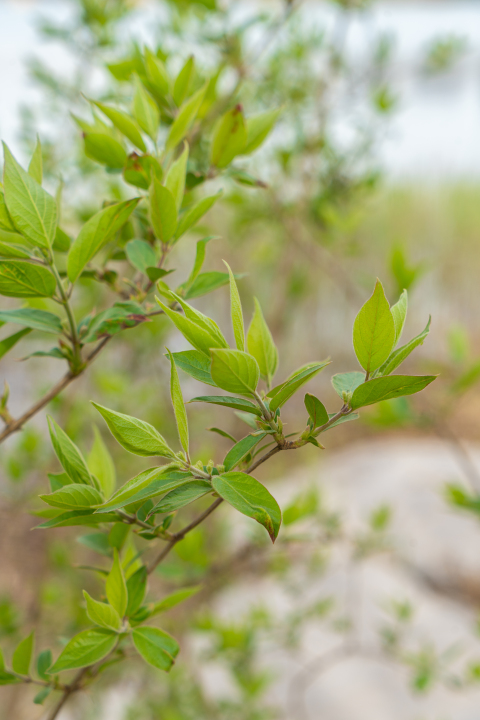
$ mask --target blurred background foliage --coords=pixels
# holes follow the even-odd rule
[[[328,31],[306,23],[300,2],[250,3],[248,12],[240,12],[237,4],[203,0],[154,0],[149,6],[154,52],[177,72],[190,55],[195,54],[198,86],[203,76],[216,71],[209,91],[219,102],[234,95],[250,114],[274,107],[283,108],[274,133],[246,167],[241,163],[221,183],[226,196],[187,240],[192,245],[205,234],[219,235],[208,247],[208,270],[223,270],[222,257],[243,277],[239,282],[248,315],[254,310],[248,298],[258,295],[282,357],[281,376],[313,358],[333,357],[336,372],[352,369],[351,324],[377,275],[383,280],[390,302],[395,302],[404,287],[409,290],[411,312],[405,332],[417,334],[434,314],[429,343],[407,362],[409,373],[441,372],[442,380],[415,400],[404,398],[364,411],[360,422],[344,425],[328,438],[329,450],[373,436],[440,436],[453,444],[474,487],[479,488],[477,473],[458,439],[480,440],[477,382],[480,378],[480,322],[476,308],[480,257],[476,251],[480,214],[477,187],[468,183],[435,187],[384,183],[377,153],[379,139],[386,133],[397,106],[392,38],[381,35],[370,38],[369,54],[354,62],[348,52],[349,25],[355,14],[369,9],[368,0],[336,0],[336,22]],[[364,520],[362,533],[352,537],[316,489],[301,496],[285,510],[285,530],[273,552],[254,528],[246,527],[247,541],[239,547],[227,516],[213,519],[182,542],[152,581],[162,592],[200,582],[202,591],[168,615],[165,627],[182,640],[182,657],[170,677],[133,669],[123,688],[122,703],[128,720],[258,719],[302,716],[300,695],[309,678],[299,678],[285,711],[268,695],[273,670],[258,663],[257,652],[274,640],[295,655],[302,630],[322,623],[345,640],[343,653],[353,652],[351,607],[342,597],[310,597],[301,590],[309,580],[324,576],[340,545],[355,565],[378,553],[393,552],[389,526],[392,509],[381,507]],[[122,103],[132,94],[131,72],[137,66],[141,43],[134,43],[136,17],[143,9],[133,0],[70,0],[71,10],[65,23],[44,19],[37,27],[44,40],[64,44],[72,61],[68,73],[31,59],[28,70],[41,100],[24,103],[18,136],[26,155],[32,151],[40,127],[46,177],[52,189],[63,183],[65,226],[71,235],[98,207],[100,198],[125,198],[131,190],[119,175],[109,174],[85,156],[82,135],[72,117],[92,118],[86,97]],[[89,537],[64,529],[47,535],[27,532],[36,521],[23,511],[36,509],[34,498],[56,466],[45,434],[45,421],[42,416],[1,448],[1,501],[0,641],[11,648],[34,625],[45,645],[60,632],[66,638],[86,625],[80,590],[95,588],[95,574],[77,568],[101,563]],[[88,399],[150,421],[170,440],[175,436],[163,350],[169,328],[166,321],[158,318],[118,337],[90,372],[51,404],[49,410],[84,452],[93,444],[95,416]],[[425,692],[435,683],[456,683],[460,688],[479,681],[479,665],[468,664],[452,678],[449,661],[425,643],[407,654],[402,643],[416,610],[398,599],[385,610],[385,623],[378,633],[378,652],[408,668],[414,692]],[[234,580],[267,576],[281,583],[287,594],[299,598],[298,609],[279,624],[267,601],[231,621],[214,611],[216,600]],[[39,396],[57,375],[52,359],[31,358],[26,366],[6,358],[1,361],[11,386],[12,407],[21,406],[27,395]],[[191,405],[189,415],[196,454],[205,459],[228,449],[228,442],[203,428],[218,425],[221,409]],[[451,71],[466,49],[461,36],[433,37],[418,72],[433,76]],[[79,698],[78,718],[107,718],[106,688],[120,682],[120,670],[110,668],[92,701]],[[1,719],[32,717],[22,688],[2,689]],[[102,429],[103,438],[115,460],[119,484],[138,471],[138,459],[125,454]],[[224,287],[197,304],[224,327],[228,325],[228,292]],[[221,699],[205,691],[203,665],[218,667],[231,692]],[[202,183],[206,148],[194,143],[189,166],[191,186]],[[100,310],[109,301],[108,290],[85,279],[81,292],[90,305],[93,294]],[[478,514],[479,502],[459,489],[449,491],[450,502]],[[308,449],[304,472],[315,479],[319,472],[319,449]],[[288,455],[288,464],[273,461],[268,478],[284,477],[298,458]],[[321,375],[317,392],[330,410],[336,395]],[[197,394],[195,381],[182,376],[183,395]],[[295,428],[303,409],[300,398],[288,421]],[[191,270],[172,254],[179,280]],[[228,431],[240,437],[243,421],[237,417]],[[28,337],[21,346],[23,356],[31,350]],[[177,349],[178,338],[172,335],[170,347]]]

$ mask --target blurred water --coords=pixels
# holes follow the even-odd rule
[[[379,2],[367,13],[358,13],[350,24],[348,40],[350,52],[360,57],[377,32],[382,32],[395,38],[395,61],[393,69],[393,82],[399,93],[399,105],[387,137],[382,142],[380,150],[381,161],[390,177],[397,178],[435,180],[445,178],[468,178],[480,176],[480,3],[476,0],[450,0],[442,2]],[[43,43],[34,30],[38,14],[54,16],[57,20],[70,15],[73,6],[65,0],[3,0],[0,4],[0,136],[16,148],[18,106],[33,96],[24,64],[25,59],[35,54],[57,70],[68,72],[71,61],[64,49],[55,42]],[[467,42],[467,53],[452,70],[441,77],[427,78],[418,72],[425,49],[432,37],[451,35],[463,36]],[[317,1],[305,3],[302,12],[306,20],[330,27],[336,22],[336,11],[332,4]],[[127,28],[127,33],[148,40],[152,26],[152,11],[147,6]],[[239,13],[246,13],[260,2],[251,0],[235,6]]]

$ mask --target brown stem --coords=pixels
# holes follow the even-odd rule
[[[77,691],[82,680],[89,668],[87,667],[81,669],[76,675],[72,681],[64,690],[62,695],[56,704],[52,709],[50,713],[47,718],[47,720],[55,720],[69,698],[73,693]]]
[[[75,374],[70,371],[47,393],[34,405],[19,418],[8,423],[5,429],[0,435],[0,444],[12,434],[22,428],[25,424],[68,386],[72,382],[80,376],[89,365],[97,356],[105,346],[110,339],[110,335],[101,341],[87,358],[84,367],[79,373]]]

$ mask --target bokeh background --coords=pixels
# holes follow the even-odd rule
[[[284,537],[272,551],[252,526],[225,513],[184,541],[152,583],[162,591],[197,582],[203,590],[166,620],[173,632],[183,631],[181,660],[168,679],[134,665],[126,678],[112,670],[95,692],[81,697],[61,718],[172,720],[281,718],[287,720],[477,720],[480,697],[479,577],[480,409],[480,287],[480,3],[476,0],[292,2],[108,2],[104,0],[3,0],[0,6],[0,137],[25,161],[41,135],[48,184],[64,182],[66,225],[71,235],[97,209],[99,193],[121,197],[126,187],[84,157],[80,135],[70,113],[87,116],[85,97],[123,97],[105,65],[128,54],[134,44],[160,45],[178,66],[192,52],[206,68],[225,61],[224,91],[234,86],[239,68],[248,69],[240,100],[253,111],[280,104],[285,108],[275,131],[246,169],[267,186],[253,189],[227,179],[225,202],[207,216],[203,228],[221,237],[209,246],[209,269],[222,269],[222,257],[243,277],[239,284],[248,316],[258,295],[280,351],[280,376],[306,362],[331,356],[335,373],[356,369],[351,339],[352,321],[379,276],[393,304],[405,287],[410,292],[406,337],[419,334],[432,314],[430,337],[406,363],[411,373],[440,373],[440,379],[418,397],[381,403],[326,437],[324,452],[310,446],[301,456],[291,453],[258,472],[287,509]],[[80,589],[95,586],[95,578],[77,566],[92,564],[88,543],[72,531],[32,532],[37,493],[47,487],[46,473],[56,469],[43,413],[0,449],[0,643],[6,654],[34,626],[41,641],[53,645],[86,625]],[[49,411],[86,452],[91,447],[96,419],[88,399],[153,422],[169,440],[175,437],[163,347],[167,337],[173,351],[185,347],[161,318],[118,337],[88,373],[49,406]],[[11,411],[16,416],[57,379],[60,372],[51,358],[20,359],[49,344],[30,336],[0,361],[0,380],[9,381]],[[192,405],[189,414],[196,451],[204,459],[225,453],[229,444],[204,428],[219,425],[240,438],[242,421],[220,409]],[[0,688],[0,719],[42,718],[43,708],[30,705],[34,691]],[[200,309],[228,327],[228,293],[224,288],[197,302]],[[138,471],[138,459],[123,453],[105,433],[121,484]],[[337,399],[325,372],[312,389],[333,412]],[[86,281],[76,300],[79,313],[95,296],[100,309],[107,299]],[[303,426],[302,396],[289,408],[291,429]],[[187,398],[199,394],[197,383],[183,375],[181,384]],[[179,253],[176,273],[183,278],[190,271]],[[446,488],[454,483],[472,496],[472,502]],[[4,297],[1,307],[18,306]],[[199,234],[186,238],[193,248]]]

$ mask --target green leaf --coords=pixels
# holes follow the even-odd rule
[[[85,223],[76,239],[73,243],[68,255],[67,264],[68,277],[72,283],[76,281],[86,264],[107,244],[126,222],[141,198],[134,198],[105,208],[97,213]]]
[[[105,513],[142,501],[142,503],[148,499],[166,492],[188,481],[192,476],[188,473],[171,469],[170,466],[156,468],[151,468],[141,473],[129,481],[112,496],[109,500],[96,510],[97,514]]]
[[[71,239],[61,228],[57,227],[56,231],[55,238],[53,245],[53,249],[60,252],[68,252],[70,248],[71,244]]]
[[[189,401],[190,403],[197,402],[205,402],[231,408],[256,415],[261,417],[261,412],[259,408],[248,400],[241,398],[226,396],[199,396],[201,397],[196,397]]]
[[[93,514],[93,510],[84,510],[82,511],[71,511],[58,515],[51,519],[35,527],[35,529],[48,529],[56,527],[86,526],[97,525],[102,523],[123,522],[119,515],[113,513],[105,514]]]
[[[140,156],[133,151],[128,157],[123,169],[123,177],[126,182],[147,191],[154,176],[160,181],[163,176],[163,171],[161,166],[156,158],[147,154]]]
[[[391,373],[406,359],[415,348],[423,344],[424,340],[428,335],[431,322],[431,316],[424,330],[418,335],[410,341],[393,352],[382,366],[378,369],[377,376],[385,376]]]
[[[211,360],[204,354],[197,350],[192,350],[172,354],[176,366],[195,379],[206,384],[216,387],[211,376]]]
[[[26,328],[18,332],[7,337],[0,341],[0,359],[12,349],[23,337],[31,332],[31,328]]]
[[[393,348],[395,340],[395,323],[381,283],[377,280],[373,294],[360,310],[354,322],[353,331],[353,341],[355,353],[360,364],[368,375],[385,362]]]
[[[2,236],[7,230],[10,235],[14,236],[18,235],[16,227],[14,225],[7,208],[3,191],[0,191],[0,228]],[[4,238],[5,242],[7,240]]]
[[[174,234],[177,224],[177,211],[174,196],[170,190],[162,185],[155,177],[153,179],[149,194],[149,205],[150,217],[153,229],[156,236],[162,243],[168,243]]]
[[[157,137],[159,125],[160,117],[158,109],[155,103],[143,86],[138,76],[135,76],[135,92],[133,104],[133,109],[136,120],[140,126],[152,139],[155,143]]]
[[[94,430],[95,438],[89,455],[87,461],[90,472],[97,478],[105,497],[109,498],[115,490],[116,478],[115,466],[111,456],[105,444],[97,427],[94,425]]]
[[[178,375],[172,353],[166,348],[169,355],[171,367],[171,380],[170,384],[171,396],[178,432],[181,444],[188,457],[189,450],[189,440],[188,421],[184,402]]]
[[[94,488],[88,485],[83,484],[73,483],[57,490],[51,494],[39,496],[43,501],[52,506],[64,509],[73,509],[73,510],[90,508],[102,504],[104,500],[101,494]]]
[[[128,617],[132,616],[138,609],[141,605],[144,599],[146,592],[148,574],[146,566],[141,566],[127,581],[128,605],[127,603],[126,616]]]
[[[209,482],[201,480],[193,480],[167,493],[150,512],[149,515],[161,513],[170,513],[187,505],[205,495],[212,492],[212,487]]]
[[[387,376],[373,379],[360,385],[354,392],[352,396],[351,405],[352,409],[357,409],[364,406],[374,404],[384,400],[391,399],[416,393],[422,390],[437,378],[437,376],[407,376],[398,375],[394,376]]]
[[[119,559],[118,551],[115,549],[114,556],[114,560],[112,568],[106,580],[106,595],[110,604],[117,612],[120,617],[124,617],[128,601],[128,593],[123,569]]]
[[[217,194],[203,198],[192,206],[185,210],[185,212],[180,216],[175,233],[175,241],[176,241],[201,219],[223,194],[223,190],[220,190]]]
[[[103,532],[96,532],[77,537],[77,542],[91,550],[106,557],[112,557],[112,548],[109,542],[109,536]],[[123,528],[123,524],[119,527]]]
[[[153,247],[148,242],[141,240],[135,239],[128,242],[125,247],[125,251],[128,259],[131,265],[140,272],[146,275],[147,273],[147,268],[157,265],[157,256]]]
[[[18,678],[14,675],[4,670],[0,670],[0,686],[12,684],[16,684],[24,681]]]
[[[51,440],[56,454],[62,466],[69,477],[76,483],[94,486],[94,482],[89,471],[86,463],[82,455],[77,447],[66,434],[50,416],[47,416]]]
[[[138,652],[145,661],[157,668],[168,672],[174,663],[174,659],[177,655],[179,651],[178,643],[167,633],[157,628],[144,626],[133,629],[132,634],[133,643]]]
[[[238,350],[222,349],[211,349],[212,362],[211,371],[212,378],[218,387],[232,393],[237,393],[250,395],[254,393],[258,384],[260,372],[256,359],[247,353]]]
[[[155,299],[159,305],[173,322],[177,328],[191,344],[195,348],[209,357],[211,348],[220,348],[225,347],[226,341],[222,341],[218,335],[213,333],[212,327],[207,325],[199,326],[196,316],[186,317],[177,312],[172,310],[157,298]]]
[[[247,131],[242,106],[238,105],[223,115],[218,121],[215,127],[213,137],[211,151],[211,163],[219,168],[223,168],[230,164],[234,157],[242,153],[245,149],[247,138]]]
[[[175,200],[176,208],[177,212],[179,212],[183,201],[185,186],[185,182],[189,152],[189,148],[188,143],[185,142],[183,151],[180,155],[172,164],[166,177],[165,183],[166,187],[170,190]]]
[[[90,620],[95,624],[107,629],[115,631],[120,630],[121,624],[121,619],[115,608],[108,604],[94,600],[84,589],[83,593],[86,603],[87,614]]]
[[[276,501],[264,486],[251,476],[240,472],[228,472],[221,475],[212,477],[212,484],[216,492],[239,512],[255,520],[266,528],[273,543],[277,537],[281,523],[281,511]]]
[[[147,48],[145,51],[145,62],[147,77],[155,92],[159,94],[160,97],[167,95],[169,91],[169,78],[165,67],[162,61]]]
[[[408,295],[407,290],[404,290],[399,298],[398,302],[391,307],[391,312],[393,317],[395,329],[395,338],[394,347],[396,346],[401,336],[404,326],[406,318],[408,306]]]
[[[152,456],[174,457],[174,453],[168,446],[164,439],[153,426],[143,421],[127,415],[119,413],[92,402],[93,406],[97,409],[105,420],[111,432],[117,441],[128,451],[134,454],[147,457]]]
[[[255,151],[265,140],[273,128],[281,112],[281,108],[268,111],[250,117],[246,119],[247,138],[245,147],[242,154],[249,154]]]
[[[236,467],[246,456],[250,454],[253,449],[266,437],[266,433],[262,433],[258,435],[249,435],[244,438],[235,444],[227,454],[223,462],[226,471],[229,471]]]
[[[173,89],[173,98],[175,103],[179,108],[188,95],[189,91],[195,72],[195,61],[194,56],[190,56],[176,78]]]
[[[231,318],[235,341],[237,349],[243,352],[245,351],[245,334],[242,307],[240,297],[234,276],[229,265],[224,261],[225,264],[228,270],[230,286]]]
[[[278,364],[278,352],[269,329],[266,323],[258,300],[254,297],[255,307],[254,314],[248,330],[247,339],[248,352],[255,357],[259,366],[261,375],[270,385],[271,379],[275,374]]]
[[[62,333],[62,326],[60,318],[52,313],[32,308],[24,308],[13,310],[0,310],[0,322],[22,325],[33,329],[55,334]]]
[[[200,273],[205,259],[206,251],[206,247],[208,243],[212,239],[216,236],[209,236],[198,241],[196,245],[196,255],[194,265],[191,273],[187,281],[183,284],[182,288],[186,293],[190,287],[194,282]]]
[[[313,429],[314,429],[323,425],[329,421],[329,416],[327,411],[319,399],[308,393],[305,396],[304,401],[306,409],[313,424]]]
[[[193,586],[195,587],[186,588],[176,591],[167,596],[160,601],[153,604],[153,606],[150,611],[150,617],[157,614],[167,611],[193,596],[200,590],[200,586]]]
[[[213,432],[227,439],[228,439],[235,444],[237,441],[235,437],[229,433],[219,428],[215,427],[209,427],[211,428],[206,428],[208,431]],[[257,430],[257,426],[254,422],[254,429]]]
[[[48,476],[50,484],[51,491],[54,492],[59,489],[67,485],[72,484],[72,479],[65,473],[54,474],[48,473]]]
[[[146,147],[144,141],[137,125],[133,119],[127,114],[115,108],[111,107],[99,102],[92,101],[112,122],[119,131],[126,137],[138,148],[143,152],[146,152]]]
[[[5,296],[14,297],[51,297],[55,294],[56,284],[54,276],[47,268],[22,261],[0,261],[0,294]]]
[[[127,154],[125,148],[115,139],[104,133],[89,133],[83,134],[84,142],[84,147],[86,156],[91,159],[113,169],[122,169],[127,160]]]
[[[2,241],[2,233],[0,233],[0,257],[13,258],[29,259],[32,255],[22,247],[17,245],[10,244]],[[13,233],[4,233],[4,235],[12,235],[13,239],[21,239],[21,236]]]
[[[41,143],[38,135],[36,144],[28,169],[28,174],[40,185],[42,185],[43,177],[43,171],[42,152]]]
[[[53,687],[51,686],[47,686],[49,687],[43,687],[35,696],[33,700],[34,704],[41,705],[42,705],[45,699],[53,692]]]
[[[14,651],[12,659],[12,667],[13,671],[21,675],[29,675],[30,666],[34,647],[34,631],[28,637],[21,641]]]
[[[343,399],[343,393],[352,393],[358,386],[364,382],[365,377],[362,372],[354,371],[356,372],[352,372],[335,374],[331,379],[332,385],[339,397]]]
[[[206,295],[226,285],[229,281],[229,274],[217,271],[211,271],[209,272],[201,273],[189,287],[185,294],[185,299],[192,299]]]
[[[193,124],[204,98],[208,85],[208,80],[204,85],[189,98],[181,107],[177,116],[170,129],[166,144],[166,151],[168,152],[174,149],[184,138]]]
[[[116,633],[105,629],[91,629],[79,633],[67,644],[57,660],[49,670],[50,674],[55,674],[62,671],[85,667],[93,664],[101,660],[113,650],[117,642],[118,636]]]
[[[144,310],[139,304],[132,301],[127,301],[120,303],[116,303],[111,307],[95,316],[90,322],[88,326],[88,331],[86,335],[82,335],[81,340],[83,344],[93,342],[103,337],[112,336],[126,329],[135,327],[139,324],[148,320]]]
[[[49,673],[47,672],[52,663],[52,652],[48,649],[43,651],[38,655],[37,662],[37,672],[40,678],[46,681],[50,680],[49,679]]]
[[[4,143],[4,180],[5,200],[9,215],[13,221],[16,229],[36,246],[51,248],[55,237],[57,218],[57,209],[55,200],[18,164],[6,145]]]
[[[272,412],[283,405],[290,397],[298,391],[298,389],[311,379],[328,365],[330,361],[325,361],[318,363],[313,363],[291,377],[288,381],[283,384],[270,401],[269,405]]]

